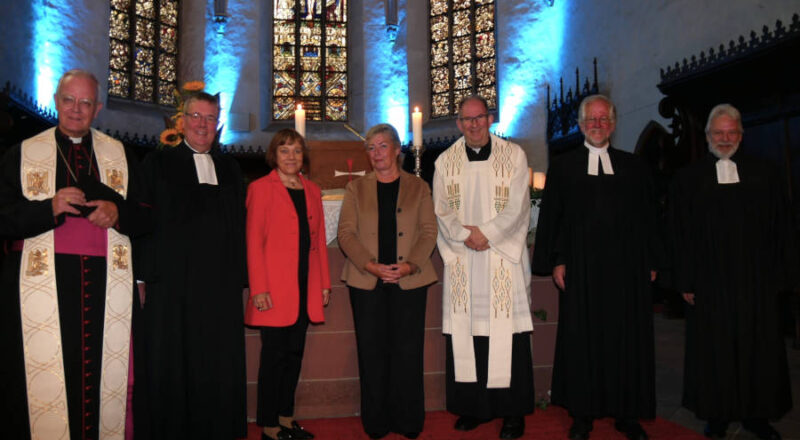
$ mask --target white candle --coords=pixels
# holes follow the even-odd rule
[[[422,113],[420,112],[418,107],[415,107],[414,111],[412,114],[412,120],[413,142],[413,147],[417,148],[421,148],[423,146],[422,129]]]
[[[534,172],[533,175],[533,185],[532,185],[534,189],[539,190],[544,189],[545,185],[546,178],[546,174],[543,172]]]
[[[302,105],[298,103],[295,113],[295,129],[299,134],[305,138],[305,110],[302,109]]]

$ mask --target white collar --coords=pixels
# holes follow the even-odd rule
[[[584,146],[588,149],[589,155],[588,153],[587,175],[597,176],[599,173],[599,166],[602,165],[602,170],[605,175],[613,175],[614,173],[609,154],[608,153],[608,148],[609,144],[607,143],[602,147],[596,147],[591,145],[585,141]]]
[[[716,164],[717,184],[728,184],[739,183],[739,177],[736,163],[728,158],[717,160]]]
[[[184,142],[190,150],[191,150],[196,154],[209,154],[211,149],[210,148],[206,151],[204,152],[200,152],[191,146],[187,140],[185,139],[184,138]]]

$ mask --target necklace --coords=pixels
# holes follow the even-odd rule
[[[284,185],[291,188],[298,188],[302,187],[302,185],[299,180],[294,181],[286,179],[288,180],[284,181]]]
[[[57,149],[68,171],[76,183],[79,181],[75,173],[72,169],[63,152],[57,142],[56,143]],[[92,148],[90,153],[89,162],[89,176],[93,175],[92,174],[92,165],[94,153],[94,149]]]

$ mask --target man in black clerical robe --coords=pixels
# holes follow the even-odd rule
[[[779,173],[764,160],[737,152],[742,135],[741,116],[735,108],[727,104],[721,104],[712,110],[705,130],[711,154],[677,172],[671,190],[670,204],[675,280],[675,287],[688,302],[683,404],[700,418],[708,421],[706,436],[724,438],[730,421],[742,421],[744,427],[763,439],[777,439],[781,436],[768,424],[768,419],[779,418],[792,407],[787,361],[781,329],[782,314],[779,308],[779,290],[795,286],[798,266],[795,237]]]
[[[589,439],[593,418],[616,417],[615,427],[631,439],[648,438],[636,419],[655,417],[654,361],[651,283],[658,265],[658,242],[655,224],[654,203],[648,171],[639,157],[609,147],[609,138],[615,127],[615,108],[605,96],[595,95],[584,99],[579,110],[579,126],[586,139],[585,146],[560,156],[550,164],[538,222],[535,244],[533,269],[536,274],[551,274],[560,291],[558,329],[551,392],[552,403],[565,407],[574,419],[569,434],[571,439]]]
[[[67,72],[60,78],[54,98],[59,124],[12,147],[0,162],[0,237],[6,240],[0,284],[0,350],[5,358],[0,363],[1,426],[3,439],[55,438],[90,439],[125,435],[128,360],[133,302],[133,280],[129,237],[147,229],[147,212],[136,204],[135,158],[118,141],[89,127],[103,105],[98,100],[98,81],[91,72],[76,69]]]
[[[213,147],[220,109],[217,98],[200,91],[186,100],[183,114],[185,139],[180,145],[152,152],[142,161],[141,172],[146,189],[143,199],[155,212],[155,233],[136,244],[137,279],[145,282],[144,325],[133,336],[143,340],[144,350],[136,352],[137,391],[146,383],[146,390],[135,394],[135,399],[146,399],[147,415],[136,414],[136,438],[165,439],[204,439],[227,440],[246,436],[246,395],[243,308],[243,288],[246,278],[244,218],[245,208],[242,176],[236,160]]]

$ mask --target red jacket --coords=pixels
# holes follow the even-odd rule
[[[276,171],[251,183],[247,195],[247,259],[251,297],[261,293],[269,292],[274,306],[269,310],[259,312],[250,300],[245,312],[245,323],[249,325],[278,327],[293,325],[298,318],[299,298],[298,275],[298,248],[299,230],[296,211],[291,198]],[[322,298],[322,289],[330,289],[330,281],[321,192],[318,186],[301,176],[305,192],[310,239],[307,310],[310,321],[315,323],[324,322]]]

